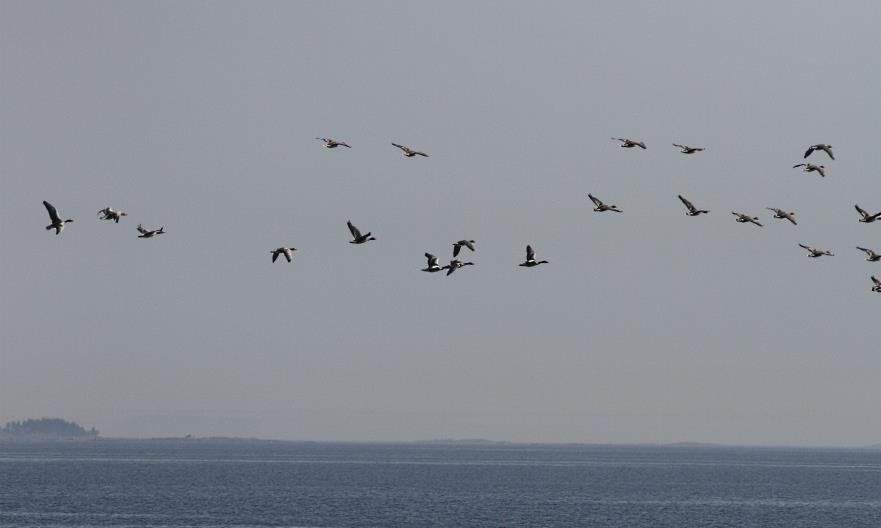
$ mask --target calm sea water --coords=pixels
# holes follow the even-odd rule
[[[0,526],[154,526],[171,527],[252,526],[367,527],[515,527],[519,526],[664,527],[881,527],[881,451],[832,449],[787,449],[585,446],[454,446],[391,444],[327,444],[218,441],[102,441],[86,443],[0,444]]]

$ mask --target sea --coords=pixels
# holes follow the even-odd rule
[[[881,528],[881,449],[740,448],[696,446],[639,446],[406,443],[390,444],[273,442],[218,440],[101,440],[82,442],[32,442],[0,443],[0,527],[83,527],[87,526],[170,527],[648,527]]]

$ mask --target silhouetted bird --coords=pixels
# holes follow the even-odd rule
[[[292,262],[292,252],[297,250],[291,246],[290,248],[286,247],[280,247],[271,251],[272,257],[272,262],[274,263],[280,255],[284,255],[288,263]]]
[[[127,216],[127,213],[122,211],[115,211],[109,206],[97,212],[101,219],[102,220],[114,220],[117,224],[122,216]]]
[[[423,152],[414,150],[406,146],[402,145],[392,142],[391,144],[396,147],[402,150],[404,157],[413,157],[418,155],[425,157],[429,157],[429,155]]]
[[[783,210],[778,208],[766,207],[766,209],[770,210],[775,212],[774,218],[781,219],[785,219],[789,220],[792,224],[797,225],[797,223],[794,217],[795,213],[793,212],[787,212]]]
[[[518,266],[527,267],[534,267],[548,262],[547,260],[535,261],[535,255],[534,251],[530,245],[526,245],[526,260]]]
[[[64,228],[65,224],[73,222],[75,221],[72,219],[61,220],[54,206],[45,200],[41,203],[43,203],[49,215],[51,221],[50,225],[46,226],[45,230],[56,229],[56,235],[60,234]]]
[[[465,266],[474,265],[474,263],[469,261],[470,262],[463,262],[456,259],[450,261],[449,265],[442,267],[447,270],[446,276],[449,276],[458,269]]]
[[[140,234],[137,238],[149,238],[153,237],[157,235],[165,234],[164,226],[154,230],[150,230],[146,229],[139,223],[136,229]]]
[[[474,247],[475,241],[473,240],[461,240],[454,243],[453,246],[453,257],[457,257],[462,247],[466,247],[473,252],[475,249],[475,245]]]
[[[353,238],[354,239],[348,243],[355,244],[362,244],[368,241],[377,240],[371,235],[370,231],[362,235],[359,229],[352,224],[351,221],[347,221],[347,225],[350,231]]]
[[[589,199],[594,203],[596,207],[592,210],[599,212],[612,211],[621,213],[622,211],[618,209],[616,205],[605,205],[602,201],[591,194],[588,194]]]
[[[705,210],[697,209],[689,200],[685,198],[681,195],[678,195],[678,197],[682,203],[686,206],[687,210],[686,215],[689,216],[697,216],[701,214],[705,214],[709,212],[709,210]]]
[[[812,153],[818,150],[822,150],[833,160],[835,159],[832,150],[832,146],[827,144],[817,144],[809,147],[804,154],[804,158],[808,158]]]
[[[422,269],[421,271],[433,273],[440,271],[445,268],[443,268],[438,265],[438,258],[430,253],[424,253],[427,260],[427,267]]]
[[[858,250],[862,251],[867,254],[867,258],[865,260],[870,262],[874,262],[881,261],[881,254],[876,253],[872,249],[860,247],[857,247]]]
[[[673,146],[680,148],[680,152],[684,154],[692,154],[697,152],[701,152],[705,149],[701,147],[693,147],[685,145],[677,144],[673,144]]]
[[[620,147],[624,148],[628,148],[639,147],[642,149],[646,149],[646,145],[643,142],[639,141],[632,140],[628,138],[617,138],[613,137],[610,139],[621,142]]]
[[[758,217],[752,217],[746,214],[739,213],[732,211],[733,215],[737,216],[736,221],[740,223],[752,223],[756,225],[761,227],[763,225],[758,221]]]
[[[347,143],[340,141],[335,140],[331,138],[323,138],[319,137],[315,139],[322,141],[325,147],[331,149],[340,146],[351,148]]]
[[[804,244],[797,244],[802,248],[808,251],[808,257],[813,258],[817,258],[823,256],[834,256],[834,254],[828,251],[815,248],[808,246]]]
[[[803,172],[817,172],[822,176],[820,177],[825,177],[825,166],[821,165],[816,165],[809,163],[803,163],[799,164],[795,164],[792,168],[803,167]]]
[[[866,211],[859,206],[860,205],[855,205],[855,208],[862,217],[859,221],[865,223],[871,223],[881,218],[881,212],[871,215]]]

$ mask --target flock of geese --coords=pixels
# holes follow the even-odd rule
[[[462,249],[466,248],[471,252],[475,252],[475,240],[464,239],[453,243],[453,255],[448,265],[440,266],[438,256],[426,252],[427,266],[420,271],[431,273],[446,271],[447,277],[462,267],[475,265],[473,261],[462,261],[458,257]],[[42,201],[52,222],[45,228],[60,234],[67,223],[75,222],[70,218],[62,220],[54,206],[47,201]],[[352,238],[348,243],[360,245],[377,239],[369,232],[363,233],[350,221],[346,222]],[[127,213],[108,206],[98,211],[99,219],[118,223]],[[609,205],[589,192],[588,197],[593,203],[595,212],[623,212],[617,205]],[[809,146],[802,157],[806,159],[817,151],[823,151],[831,160],[835,159],[831,144],[816,144]],[[534,248],[526,245],[526,260],[518,265],[529,268],[548,263],[548,260],[536,260]],[[677,196],[686,208],[686,215],[694,217],[711,212],[706,209],[700,209],[682,195]],[[283,246],[270,251],[273,264],[282,254],[289,264],[296,248]],[[392,141],[393,146],[401,150],[405,158],[429,157],[429,154]],[[855,203],[855,209],[860,214],[859,223],[871,223],[881,220],[881,212],[871,214]],[[793,168],[802,167],[803,172],[818,172],[822,178],[826,176],[826,166],[805,162],[794,165]],[[139,224],[136,228],[139,238],[151,238],[165,233],[164,226],[157,229],[148,229]],[[825,256],[835,256],[832,252],[799,243],[799,247],[806,249],[808,258],[817,258]],[[774,213],[774,218],[786,220],[797,226],[795,213],[772,207],[766,207]],[[738,223],[750,223],[763,228],[758,218],[745,213],[731,211]],[[610,138],[620,143],[619,147],[647,149],[645,143],[628,138]],[[351,148],[348,143],[331,138],[318,137],[325,148],[332,149],[340,147]],[[871,249],[857,246],[858,250],[866,254],[866,262],[881,262],[881,254]],[[704,151],[704,147],[695,147],[683,144],[673,143],[684,154],[690,155]],[[881,293],[881,281],[872,275],[872,292]]]

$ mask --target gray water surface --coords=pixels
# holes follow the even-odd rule
[[[0,443],[0,526],[152,526],[175,527],[243,526],[388,527],[465,526],[492,527],[531,526],[668,527],[881,527],[881,450],[690,447],[463,445],[293,443],[234,441],[101,441],[80,443]]]

